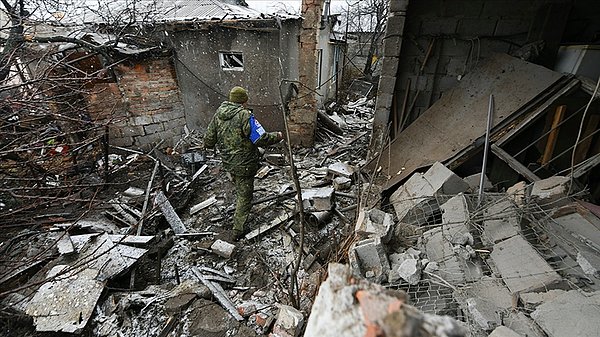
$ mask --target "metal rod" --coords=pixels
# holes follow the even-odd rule
[[[492,121],[494,106],[493,94],[490,94],[489,101],[487,120],[486,136],[485,140],[483,157],[482,168],[479,186],[478,201],[478,207],[481,205],[483,197],[485,174],[487,166],[487,161],[489,149],[490,135],[492,125]]]

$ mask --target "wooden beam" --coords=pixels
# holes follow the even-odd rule
[[[499,158],[509,165],[513,169],[527,179],[528,181],[533,182],[540,180],[540,178],[509,154],[495,144],[492,144],[491,147],[492,152]]]
[[[559,126],[563,119],[566,109],[566,105],[561,105],[556,108],[553,119],[549,135],[548,136],[545,148],[541,162],[541,165],[544,166],[549,162],[552,157],[558,136],[559,130]]]

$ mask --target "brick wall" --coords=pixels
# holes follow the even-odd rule
[[[186,123],[182,104],[173,64],[169,58],[160,58],[137,61],[135,63],[121,64],[114,68],[117,83],[99,83],[94,86],[93,92],[88,98],[88,110],[92,119],[99,121],[111,120],[109,131],[111,144],[119,146],[132,146],[148,149],[163,139],[165,146],[173,145],[180,137]]]

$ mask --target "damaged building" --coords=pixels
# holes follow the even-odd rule
[[[330,15],[330,1],[304,0],[301,15],[258,13],[241,1],[196,1],[159,1],[138,9],[122,35],[108,29],[109,18],[94,11],[54,13],[45,25],[29,27],[3,82],[0,122],[0,215],[0,335],[13,336],[362,336],[597,336],[600,329],[600,204],[599,68],[600,8],[596,1],[444,0],[384,0],[389,10],[376,84],[357,78],[356,87],[341,88],[341,71],[349,63],[344,39],[333,33],[337,15]],[[204,149],[202,134],[214,111],[231,86],[242,85],[250,90],[250,106],[267,129],[288,131],[298,101],[306,78],[311,76],[313,103],[315,132],[312,147],[294,147],[285,142],[265,150],[255,181],[250,231],[237,243],[229,235],[235,204],[235,191],[216,151]],[[114,9],[132,9],[133,3],[119,1]],[[314,42],[314,58],[303,58]],[[306,41],[305,33],[319,35],[315,41]],[[12,47],[7,33],[2,50]],[[15,17],[16,7],[3,7]]]

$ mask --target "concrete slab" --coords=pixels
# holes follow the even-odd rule
[[[99,271],[95,269],[79,269],[69,270],[70,266],[58,265],[51,269],[48,275],[48,281],[38,289],[26,308],[26,313],[33,318],[37,331],[50,332],[63,332],[77,334],[81,332],[86,325],[104,288],[104,282],[96,280]]]
[[[495,243],[512,237],[518,234],[520,229],[520,216],[518,212],[519,209],[510,201],[507,199],[500,199],[486,206],[484,213],[483,230],[481,238],[484,244],[491,245]]]
[[[560,295],[553,300],[540,305],[531,315],[534,320],[546,333],[550,337],[568,336],[589,337],[597,337],[600,330],[600,309],[600,292],[587,294],[577,291],[569,291]]]
[[[534,292],[518,294],[525,308],[533,310],[542,303],[550,301],[554,299],[566,291],[559,289],[554,289],[546,292],[542,292],[538,293]]]
[[[491,256],[492,260],[502,276],[503,280],[512,293],[518,293],[551,288],[563,280],[534,249],[524,238],[519,235],[495,244]]]

